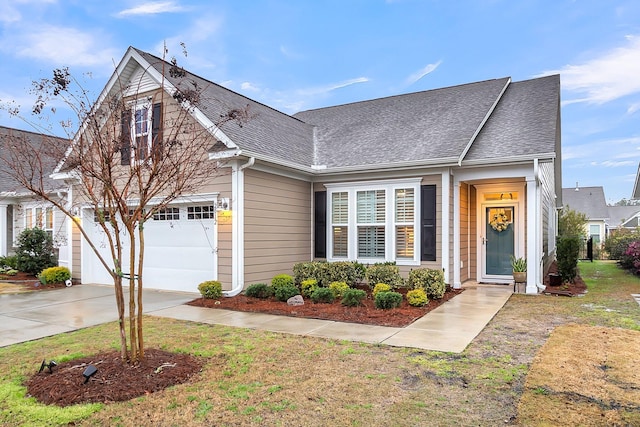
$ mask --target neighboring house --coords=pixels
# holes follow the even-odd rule
[[[291,273],[294,263],[318,259],[331,261],[356,260],[362,263],[396,262],[405,276],[411,269],[426,267],[444,270],[445,282],[457,288],[469,280],[492,283],[512,283],[510,255],[528,258],[527,293],[537,293],[555,253],[557,210],[561,205],[560,81],[557,75],[518,82],[503,78],[319,109],[287,115],[188,72],[186,76],[202,88],[203,107],[192,110],[194,125],[208,130],[217,141],[209,154],[211,161],[224,160],[225,168],[199,194],[186,194],[146,225],[145,287],[195,291],[199,281],[220,279],[228,296],[239,292],[250,283],[267,282],[278,273]],[[170,66],[157,57],[130,47],[103,91],[103,95],[117,91],[116,84],[139,88],[153,100],[162,89],[172,94],[178,82],[171,76],[161,79],[162,68]],[[81,244],[81,262],[74,258],[74,275],[80,275],[83,283],[112,283],[110,278],[85,243]],[[230,121],[221,130],[213,125],[227,109],[248,106],[252,117],[242,127]],[[161,106],[144,106],[152,123],[151,110],[166,111],[179,107],[170,95]],[[82,220],[85,227],[95,219],[92,210],[83,209]],[[102,239],[98,226],[87,228],[96,240]],[[157,122],[170,127],[167,119]]]
[[[606,238],[608,232],[610,216],[609,206],[607,206],[603,187],[580,187],[577,185],[573,188],[562,188],[562,195],[563,204],[574,211],[585,214],[587,219],[585,230],[588,237],[593,237],[594,244],[598,243],[603,243]]]
[[[609,219],[607,237],[617,229],[628,229],[633,230],[640,227],[640,206],[629,205],[625,206],[608,206],[610,221]]]
[[[11,176],[8,165],[0,160],[0,256],[5,256],[13,254],[15,250],[15,242],[21,232],[26,228],[41,228],[50,234],[58,253],[58,265],[70,267],[70,250],[69,233],[70,229],[65,215],[49,203],[36,198],[16,181]],[[5,144],[9,144],[13,138],[20,138],[26,140],[36,153],[44,140],[51,137],[36,133],[15,129],[0,126],[0,149],[6,151]],[[61,199],[66,199],[68,186],[61,182],[56,182],[48,176],[53,170],[53,163],[51,168],[44,177],[46,184],[51,190],[52,195],[60,195]],[[64,140],[60,139],[60,143],[64,143]]]

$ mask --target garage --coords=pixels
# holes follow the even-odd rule
[[[196,292],[199,282],[217,279],[217,241],[216,212],[213,204],[188,204],[172,205],[157,212],[145,225],[144,288]],[[83,241],[81,246],[82,256],[82,283],[112,284],[112,280],[87,242]],[[111,259],[107,237],[98,223],[92,209],[84,209],[82,218],[83,224],[92,241],[106,261]],[[128,259],[123,261],[123,271],[128,271],[129,267]],[[128,243],[128,236],[124,235],[122,241]],[[128,246],[124,246],[125,253],[129,253]]]

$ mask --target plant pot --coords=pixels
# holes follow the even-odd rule
[[[526,277],[527,273],[525,272],[513,272],[513,277],[515,282],[518,283],[522,283],[526,282]]]
[[[562,280],[560,275],[552,273],[551,273],[548,275],[549,279],[549,285],[552,286],[561,286],[562,284]]]

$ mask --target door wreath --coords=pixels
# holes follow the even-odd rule
[[[501,232],[507,229],[510,223],[509,220],[508,215],[506,214],[504,209],[499,209],[494,213],[490,217],[489,223],[494,230]]]

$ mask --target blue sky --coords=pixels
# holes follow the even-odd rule
[[[186,68],[208,79],[282,111],[291,112],[508,76],[517,81],[554,73],[561,73],[562,99],[563,186],[603,186],[608,203],[630,197],[640,158],[640,2],[636,0],[475,0],[163,0],[157,1],[109,0],[0,0],[0,102],[13,101],[28,108],[34,101],[29,92],[31,81],[49,76],[54,67],[68,66],[76,76],[89,75],[86,86],[97,95],[129,45],[160,55],[164,43]],[[24,128],[28,126],[0,110],[0,125]],[[183,58],[180,43],[186,44],[188,56]]]

